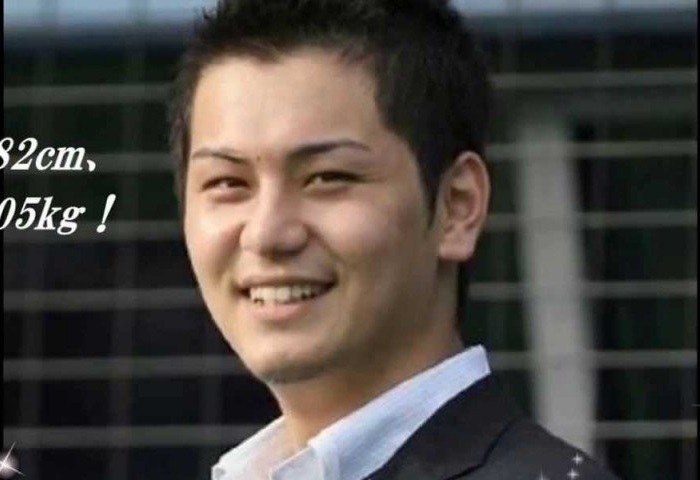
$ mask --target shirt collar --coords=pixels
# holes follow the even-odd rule
[[[298,472],[315,470],[315,477],[310,474],[302,478],[318,478],[326,480],[361,480],[387,462],[406,441],[414,433],[442,406],[462,391],[489,374],[490,370],[483,347],[479,345],[468,349],[403,382],[322,431],[309,441],[307,448],[292,456],[283,444],[284,435],[283,418],[278,419],[242,444],[225,454],[213,469],[213,480],[267,479],[267,471],[278,466],[273,479],[300,478]]]
[[[284,441],[285,437],[282,417],[280,417],[236,447],[230,450],[221,457],[218,462],[212,469],[212,480],[267,479],[268,471],[271,467],[284,461],[291,453]]]

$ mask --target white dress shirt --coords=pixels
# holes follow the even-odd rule
[[[285,443],[284,418],[279,418],[240,445],[223,455],[212,470],[212,480],[362,480],[385,464],[406,441],[444,404],[471,385],[489,374],[490,370],[484,348],[478,344],[403,382],[323,430],[309,441],[304,449],[296,453],[291,452]]]

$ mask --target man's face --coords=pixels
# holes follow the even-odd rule
[[[420,341],[430,328],[438,264],[436,237],[428,219],[415,158],[405,142],[382,125],[375,103],[373,81],[362,67],[344,63],[328,52],[306,50],[267,63],[251,58],[230,57],[208,67],[203,73],[193,101],[190,160],[186,178],[185,237],[193,268],[207,306],[227,341],[254,374],[266,382],[298,382],[337,370],[368,368]]]

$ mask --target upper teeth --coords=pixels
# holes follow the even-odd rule
[[[254,302],[262,302],[266,303],[271,302],[279,303],[288,302],[310,297],[315,296],[324,291],[326,287],[319,285],[290,285],[288,286],[271,286],[251,287],[249,295]]]

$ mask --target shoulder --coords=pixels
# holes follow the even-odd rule
[[[515,480],[560,479],[583,480],[620,480],[588,455],[550,433],[542,427],[529,419],[522,417],[511,424],[494,444],[486,459],[482,468],[469,477],[475,479],[506,478]]]
[[[471,386],[448,402],[431,417],[406,441],[386,464],[370,477],[374,480],[505,480],[619,480],[590,457],[548,432],[538,424],[525,417],[498,379],[490,375]]]
[[[492,480],[618,480],[588,456],[550,433],[524,415],[497,379],[490,375],[470,387],[446,404],[422,425],[383,467],[372,475],[372,480],[443,480],[447,479]]]

